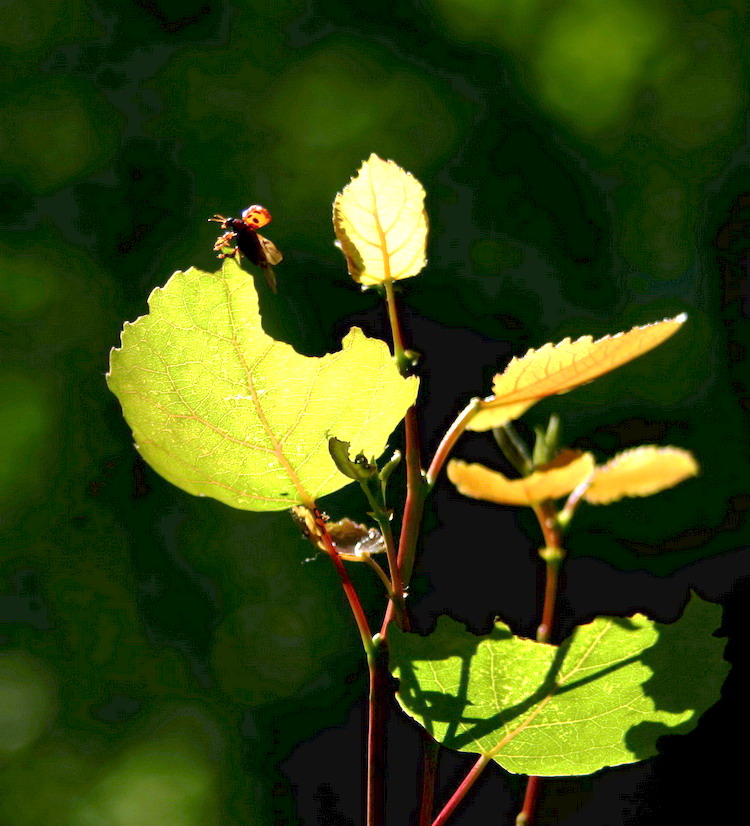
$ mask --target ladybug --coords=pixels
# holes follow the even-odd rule
[[[208,220],[220,223],[224,234],[218,237],[213,247],[220,259],[232,255],[239,259],[242,253],[254,264],[262,268],[267,282],[272,291],[276,292],[276,280],[273,267],[281,261],[283,257],[281,253],[272,242],[256,231],[268,224],[273,219],[270,213],[264,206],[252,205],[243,211],[240,219],[216,215]],[[237,245],[228,252],[224,252],[225,248],[230,246],[233,242]]]

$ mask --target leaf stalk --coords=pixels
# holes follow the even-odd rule
[[[458,788],[451,797],[432,824],[432,826],[442,826],[447,820],[474,784],[481,774],[484,769],[491,759],[489,755],[483,754],[479,758]]]
[[[447,430],[437,449],[426,475],[427,490],[431,491],[442,468],[451,451],[471,420],[481,407],[483,401],[478,398],[473,398]]]
[[[374,639],[367,619],[356,591],[342,560],[337,551],[330,535],[327,530],[325,522],[319,511],[315,508],[315,522],[320,532],[321,538],[325,548],[335,567],[348,600],[359,631],[364,649],[369,661],[377,652],[378,644]]]

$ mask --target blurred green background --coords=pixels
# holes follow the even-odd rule
[[[435,0],[370,4],[289,0],[249,3],[152,0],[1,0],[0,205],[5,231],[0,242],[0,517],[2,528],[0,688],[0,826],[232,826],[360,823],[364,676],[356,631],[326,560],[313,560],[288,516],[241,513],[173,489],[140,461],[103,374],[123,323],[145,312],[147,295],[176,269],[214,267],[212,213],[235,215],[250,203],[264,203],[276,217],[266,233],[284,253],[278,298],[261,292],[265,328],[309,355],[332,350],[353,321],[374,335],[387,335],[377,298],[349,282],[330,224],[332,199],[371,152],[393,159],[423,181],[431,225],[428,269],[404,286],[408,343],[425,354],[423,432],[426,456],[469,397],[489,392],[491,376],[512,355],[566,335],[607,334],[687,310],[690,324],[657,352],[586,388],[540,405],[526,418],[531,426],[560,410],[566,440],[604,456],[647,441],[693,449],[703,476],[661,496],[580,513],[562,605],[563,625],[602,611],[650,609],[673,619],[695,570],[706,574],[708,595],[731,602],[748,543],[748,279],[747,4],[741,0]],[[526,516],[459,499],[444,484],[436,495],[415,590],[415,616],[423,628],[445,610],[480,629],[498,612],[528,635],[536,624],[536,528]],[[660,800],[675,801],[701,770],[684,758],[679,783],[662,792],[645,767],[617,771],[598,781],[550,784],[545,823],[587,824],[594,806],[610,807],[609,823],[646,823]],[[395,823],[406,823],[415,799],[416,733],[396,717],[390,808]],[[491,802],[494,822],[510,822],[521,781],[494,773],[456,824],[487,823],[479,798]],[[489,439],[467,435],[457,450],[464,458],[494,460]],[[375,621],[383,599],[366,571],[352,571]],[[352,491],[323,503],[335,516],[366,510]],[[464,761],[445,757],[445,792],[457,784]]]

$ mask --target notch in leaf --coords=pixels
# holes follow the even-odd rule
[[[380,456],[389,436],[416,398],[418,379],[401,377],[385,342],[368,338],[356,327],[343,338],[341,351],[310,358],[266,334],[262,327],[257,294],[251,274],[242,270],[233,259],[225,259],[220,272],[209,273],[194,269],[175,273],[163,288],[154,290],[149,300],[149,313],[123,329],[121,348],[112,351],[108,385],[119,398],[141,455],[165,478],[192,494],[212,496],[236,508],[263,511],[283,511],[298,503],[311,507],[321,497],[344,487],[350,480],[336,468],[327,450],[332,421],[338,434],[366,456]]]

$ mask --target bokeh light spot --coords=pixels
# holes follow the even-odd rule
[[[120,758],[86,797],[75,806],[70,822],[80,826],[145,826],[210,826],[219,822],[217,812],[218,803],[214,772],[204,746],[189,728],[186,732],[163,731],[131,748]]]
[[[29,3],[24,0],[5,0],[2,4],[2,25],[0,25],[0,45],[4,52],[4,59],[20,60],[30,63],[40,58],[57,44],[79,40],[99,32],[99,28],[94,23],[84,0],[47,0],[43,3]]]
[[[0,754],[7,756],[25,749],[43,734],[54,714],[56,705],[55,690],[52,679],[42,666],[24,652],[12,651],[0,652]]]
[[[32,486],[38,484],[42,470],[40,466],[44,456],[44,443],[52,428],[53,416],[49,401],[39,381],[27,375],[9,371],[0,376],[0,454],[2,458],[0,465],[0,501],[20,498]]]
[[[453,36],[467,43],[496,43],[519,49],[525,47],[544,19],[545,0],[503,0],[502,4],[494,0],[433,0],[433,9],[443,20]]]
[[[58,286],[59,282],[54,270],[47,265],[42,257],[14,255],[2,257],[3,288],[0,292],[0,315],[15,321],[24,321],[34,317],[59,296]]]
[[[742,59],[730,37],[716,30],[695,25],[664,57],[654,69],[652,85],[658,100],[655,113],[655,128],[666,144],[679,150],[692,150],[710,143],[737,127],[741,104],[744,99],[741,74]]]
[[[552,20],[541,38],[536,64],[537,78],[541,103],[581,132],[588,133],[616,126],[628,116],[634,94],[638,89],[648,61],[659,49],[665,35],[665,22],[658,8],[632,0],[608,0],[607,4],[595,0],[573,0],[565,5]]]
[[[117,148],[120,120],[95,87],[74,78],[59,78],[35,84],[24,83],[22,98],[6,106],[0,132],[0,166],[4,174],[19,178],[34,194],[46,194],[102,168],[110,162]]]

